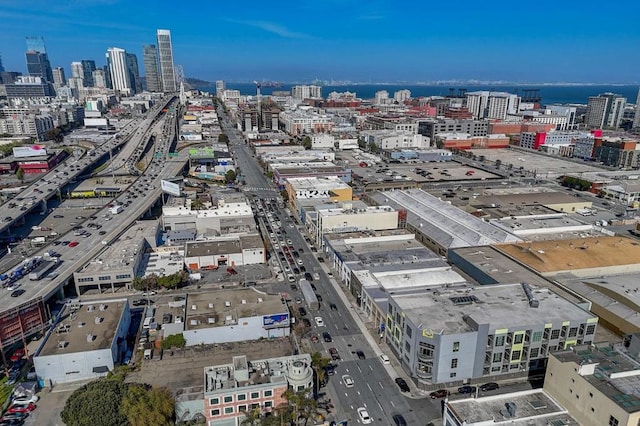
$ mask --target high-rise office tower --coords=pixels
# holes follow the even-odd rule
[[[120,92],[121,94],[128,95],[132,93],[132,86],[129,72],[127,67],[126,52],[124,49],[114,47],[108,49],[106,54],[111,80],[112,88]]]
[[[84,83],[85,87],[94,87],[94,82],[92,73],[96,70],[96,65],[94,60],[82,60],[81,62],[83,69],[84,74],[83,79],[84,77]]]
[[[84,72],[83,67],[81,62],[72,62],[71,65],[71,77],[76,78],[83,79],[84,77]]]
[[[142,91],[142,87],[140,79],[137,57],[134,53],[126,53],[126,61],[127,69],[129,73],[129,77],[133,93],[139,93]]]
[[[105,87],[111,89],[113,88],[110,70],[109,67],[109,65],[104,65],[102,69],[103,69],[105,80]]]
[[[176,92],[177,90],[174,67],[173,58],[171,35],[169,30],[157,29],[157,43],[159,55],[158,54],[159,59],[161,80],[164,92]]]
[[[47,53],[44,38],[40,36],[25,36],[26,41],[27,51],[36,51],[42,53]]]
[[[162,87],[159,74],[157,50],[155,45],[143,45],[143,61],[145,70],[146,84],[146,89],[150,92],[162,92]]]
[[[66,78],[64,68],[61,67],[57,67],[52,70],[53,76],[53,82],[58,86],[64,86],[66,83]]]
[[[640,127],[640,89],[639,87],[635,108],[635,115],[633,123],[633,127],[635,128]],[[1,69],[1,65],[0,63],[0,67]]]
[[[222,95],[224,91],[226,88],[225,82],[223,80],[220,80],[216,81],[216,95],[218,98],[222,98]]]
[[[587,127],[600,129],[607,128],[615,129],[619,127],[623,116],[626,103],[626,99],[620,95],[609,93],[605,93],[597,96],[593,96],[589,98],[584,120]]]
[[[100,68],[101,69],[97,69],[92,73],[92,77],[94,84],[93,88],[94,87],[100,88],[104,88],[108,87],[105,73],[104,69]]]
[[[0,54],[0,73],[5,71],[4,67],[2,63],[2,57]]]

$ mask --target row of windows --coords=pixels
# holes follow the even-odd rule
[[[210,416],[214,417],[219,416],[223,413],[226,415],[245,412],[249,410],[253,410],[259,408],[261,404],[255,403],[250,404],[238,405],[236,412],[236,407],[233,406],[225,407],[222,409],[218,409],[218,408],[210,410]],[[273,401],[266,401],[263,406],[265,408],[269,408],[273,407]]]
[[[563,329],[546,329],[544,331],[536,331],[532,333],[532,342],[539,342],[543,340],[556,340],[560,338],[562,332],[562,337],[567,337],[572,338],[583,334],[587,335],[594,334],[596,325],[592,324],[586,326],[583,324],[579,327],[570,327],[572,328],[563,327]],[[495,341],[494,346],[504,346],[507,336],[508,335],[499,335],[495,337]],[[513,344],[517,345],[523,343],[524,338],[524,334],[521,333],[513,335]]]
[[[91,277],[84,277],[78,279],[78,282],[93,282],[95,278]],[[120,274],[115,276],[116,279],[129,279],[131,278],[131,274]],[[111,280],[111,276],[110,275],[108,276],[102,276],[98,277],[99,282],[100,281],[107,281]]]
[[[222,397],[222,403],[226,404],[234,402],[234,395],[227,395]],[[217,405],[221,404],[221,397],[214,397],[209,399],[209,404],[213,406],[213,405]],[[247,394],[246,393],[242,394],[236,394],[235,399],[239,402],[247,400]],[[260,391],[254,391],[249,394],[250,399],[260,399]],[[273,397],[273,390],[264,390],[262,393],[264,397]]]

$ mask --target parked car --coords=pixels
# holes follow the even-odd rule
[[[12,401],[12,405],[27,405],[31,403],[36,403],[39,399],[38,395],[33,394],[33,395],[16,398]]]
[[[379,357],[383,365],[384,364],[390,364],[390,360],[388,356],[385,354],[381,354]]]
[[[480,390],[483,391],[488,391],[495,390],[499,389],[499,385],[497,383],[493,382],[488,382],[490,383],[486,383],[480,386]]]
[[[409,392],[410,390],[410,389],[406,381],[402,378],[396,378],[395,381],[399,388],[402,392]]]
[[[325,367],[325,371],[327,375],[334,375],[335,373],[335,369],[334,365],[330,364],[329,364]]]
[[[339,354],[336,348],[329,348],[329,352],[332,360],[339,360],[341,359]]]
[[[357,350],[356,353],[358,357],[360,360],[364,360],[366,357],[363,351],[361,350]]]
[[[328,332],[326,331],[322,333],[323,339],[326,342],[333,342],[331,334]]]
[[[32,403],[25,405],[13,405],[6,411],[9,413],[27,413],[32,411],[36,409],[36,405]]]
[[[11,356],[9,361],[16,362],[24,357],[26,352],[24,348],[19,348],[21,349],[17,349]]]
[[[465,385],[458,388],[458,393],[461,394],[471,394],[476,392],[476,388],[475,386]]]
[[[448,396],[449,394],[450,393],[446,390],[444,389],[440,389],[430,393],[429,395],[431,399],[443,398]]]
[[[304,307],[300,307],[299,310],[300,315],[302,316],[306,316],[307,314],[307,312],[305,308]]]

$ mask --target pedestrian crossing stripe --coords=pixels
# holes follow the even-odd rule
[[[241,188],[244,191],[268,191],[277,192],[275,189],[266,187],[249,187],[245,186]]]

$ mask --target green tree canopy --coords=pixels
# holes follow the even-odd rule
[[[235,181],[236,179],[236,172],[233,170],[228,170],[225,175],[225,179],[226,183],[231,183]]]
[[[16,172],[16,178],[20,180],[22,183],[24,180],[24,170],[22,168],[18,168],[18,170]]]
[[[310,137],[309,136],[305,136],[302,141],[302,145],[306,150],[310,150],[312,147],[312,142]]]
[[[120,378],[102,378],[89,383],[78,389],[69,397],[61,414],[61,418],[67,426],[128,426],[127,417],[120,411],[120,404],[126,391],[126,386]]]
[[[229,143],[229,137],[224,133],[220,133],[218,136],[218,142],[225,143]]]
[[[173,425],[174,400],[169,391],[165,388],[153,388],[139,384],[132,384],[127,387],[127,390],[122,400],[121,408],[131,426],[168,426]]]

